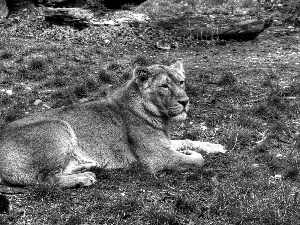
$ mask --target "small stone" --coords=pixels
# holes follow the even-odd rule
[[[104,43],[109,44],[110,42],[110,40],[106,39],[105,38]]]
[[[33,103],[35,106],[36,106],[42,103],[42,100],[38,99]]]
[[[277,181],[281,181],[282,179],[282,175],[276,174],[274,177],[275,180]]]
[[[252,164],[252,168],[259,168],[259,164]]]
[[[5,0],[0,0],[0,19],[5,18],[7,17],[9,13],[7,5]]]
[[[7,90],[5,91],[7,95],[12,95],[13,93],[13,91],[11,90]]]
[[[83,98],[78,101],[81,103],[83,103],[89,101],[89,99],[87,98]]]
[[[43,108],[44,107],[48,109],[51,109],[51,107],[46,104],[43,104]]]
[[[283,158],[283,155],[282,154],[278,154],[277,153],[276,158],[280,158],[278,159]]]

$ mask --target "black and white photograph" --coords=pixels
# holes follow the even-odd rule
[[[0,225],[296,225],[300,223],[300,0],[0,0]]]

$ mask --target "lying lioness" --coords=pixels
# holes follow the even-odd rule
[[[133,71],[133,76],[126,85],[112,93],[110,97],[104,100],[97,101],[51,110],[30,116],[10,123],[0,133],[0,179],[2,183],[18,185],[32,185],[44,183],[68,187],[79,185],[87,186],[91,185],[96,181],[94,173],[87,171],[92,167],[98,167],[108,169],[129,167],[132,163],[137,162],[149,169],[153,173],[163,169],[170,169],[179,170],[191,168],[200,168],[204,162],[203,157],[195,151],[203,150],[209,153],[220,152],[224,153],[225,149],[219,144],[186,140],[170,140],[169,130],[170,120],[180,121],[186,119],[189,99],[185,91],[185,75],[182,63],[178,62],[170,66],[154,65],[147,67],[138,67]]]

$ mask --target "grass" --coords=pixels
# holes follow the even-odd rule
[[[151,66],[149,65],[153,64],[151,60],[151,58],[150,60],[147,56],[143,55],[138,55],[132,59],[131,65],[135,67],[136,66]]]
[[[14,54],[12,52],[8,51],[5,51],[0,54],[0,59],[4,59],[3,60],[12,58]]]
[[[93,187],[64,190],[42,186],[26,190],[24,195],[8,195],[12,210],[10,214],[0,214],[1,224],[147,224],[262,224],[266,225],[281,224],[299,224],[299,216],[300,124],[299,97],[300,93],[298,60],[298,50],[290,47],[292,43],[297,43],[297,34],[292,33],[287,36],[274,36],[271,29],[253,42],[229,42],[224,46],[210,44],[189,48],[182,47],[171,52],[153,51],[153,45],[134,36],[114,36],[120,27],[89,28],[83,31],[74,31],[63,32],[64,27],[56,27],[37,29],[38,21],[26,23],[26,29],[21,28],[22,35],[7,27],[7,35],[0,38],[0,47],[10,46],[11,50],[5,50],[0,52],[0,83],[1,125],[35,112],[45,110],[42,105],[34,106],[33,102],[38,99],[53,108],[74,104],[83,98],[97,97],[100,92],[113,89],[122,82],[131,78],[133,68],[137,66],[147,66],[153,63],[169,64],[179,59],[184,62],[187,79],[186,90],[190,100],[189,116],[185,123],[173,124],[172,138],[208,141],[225,145],[229,152],[224,155],[203,155],[207,162],[201,170],[181,172],[164,171],[153,176],[141,170],[138,166],[126,171],[118,170],[114,171],[94,170],[99,181]],[[221,9],[229,1],[213,1]],[[36,35],[39,39],[25,37],[27,30]],[[102,44],[107,37],[114,42],[110,44]],[[22,216],[14,216],[15,210],[20,210]],[[12,90],[14,94],[8,95],[4,90]],[[281,175],[282,179],[275,180],[274,175]],[[133,42],[128,42],[128,38],[132,38]]]
[[[97,76],[98,74],[98,80],[99,84],[101,82],[108,83],[112,81],[112,78],[110,73],[108,73],[105,69],[101,69],[99,70]]]

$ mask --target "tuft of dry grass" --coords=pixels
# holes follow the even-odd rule
[[[15,55],[10,51],[5,51],[1,53],[0,56],[0,60],[3,59],[3,60],[10,59]]]
[[[108,83],[112,82],[112,78],[110,73],[109,73],[104,69],[99,69],[98,74],[98,82],[101,83],[101,82]]]

